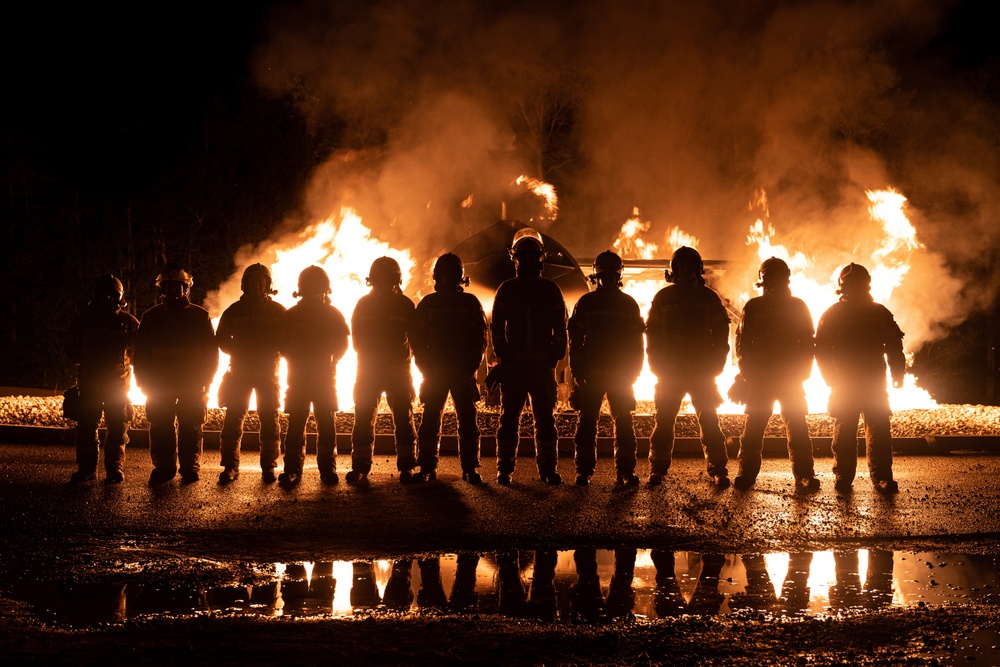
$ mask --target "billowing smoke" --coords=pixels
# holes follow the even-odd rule
[[[912,349],[992,299],[997,289],[989,269],[984,259],[997,245],[997,117],[969,84],[940,69],[943,56],[936,41],[955,8],[939,1],[699,3],[656,0],[608,3],[487,3],[471,0],[432,5],[395,1],[335,3],[316,0],[277,10],[266,25],[253,64],[262,87],[293,99],[314,127],[337,127],[338,143],[309,186],[303,220],[324,218],[341,205],[353,205],[381,236],[427,260],[501,215],[497,202],[518,206],[513,180],[521,173],[555,183],[560,195],[559,219],[545,223],[540,207],[508,210],[508,217],[533,218],[579,255],[591,257],[608,246],[636,205],[661,236],[674,226],[698,237],[705,257],[732,260],[733,291],[748,291],[758,259],[746,242],[747,229],[761,213],[749,204],[766,191],[769,221],[779,233],[775,241],[806,252],[828,275],[848,260],[864,263],[878,230],[870,221],[865,190],[894,187],[909,199],[908,212],[924,245],[892,303]]]

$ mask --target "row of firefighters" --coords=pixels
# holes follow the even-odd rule
[[[337,485],[335,372],[351,338],[358,357],[349,484],[366,484],[371,469],[377,410],[383,394],[393,415],[398,477],[403,484],[436,480],[442,413],[450,393],[457,416],[459,455],[464,480],[480,485],[480,437],[475,406],[481,395],[476,377],[490,339],[497,360],[485,378],[487,387],[501,391],[501,416],[496,436],[497,484],[509,485],[515,469],[521,413],[529,402],[534,421],[536,463],[541,481],[560,485],[555,417],[557,388],[554,370],[569,350],[569,369],[576,384],[569,402],[579,413],[575,442],[576,485],[587,486],[596,469],[598,421],[605,397],[614,421],[616,486],[637,486],[634,388],[646,355],[655,377],[655,427],[650,437],[648,485],[661,484],[671,464],[676,416],[686,395],[697,413],[709,480],[720,489],[730,486],[727,451],[716,411],[723,401],[716,382],[730,355],[730,318],[720,296],[705,283],[702,257],[690,246],[676,249],[645,321],[635,300],[622,290],[623,260],[610,250],[597,255],[590,280],[597,288],[579,298],[570,318],[559,286],[542,275],[545,250],[541,235],[527,227],[516,234],[509,251],[516,275],[498,286],[489,322],[477,297],[462,288],[468,285],[462,260],[451,252],[438,258],[433,269],[434,291],[415,303],[402,293],[400,266],[388,256],[374,260],[367,281],[372,290],[357,302],[350,321],[330,302],[331,282],[322,267],[310,266],[299,274],[295,305],[287,309],[273,300],[269,268],[256,263],[242,275],[242,297],[224,311],[215,332],[208,311],[188,301],[193,278],[179,266],[167,265],[156,280],[163,299],[138,320],[122,309],[123,284],[112,275],[98,279],[90,307],[72,323],[67,352],[78,367],[78,396],[65,400],[66,416],[77,421],[77,467],[72,482],[95,480],[101,443],[98,428],[103,413],[107,429],[104,460],[108,483],[121,482],[131,409],[127,394],[132,369],[145,397],[153,468],[149,484],[162,484],[180,475],[183,483],[198,481],[208,391],[217,370],[220,349],[231,357],[217,397],[226,414],[220,438],[223,485],[239,477],[241,439],[252,391],[256,392],[260,431],[260,463],[264,480],[294,487],[302,478],[307,420],[311,409],[317,425],[317,464],[323,484]],[[729,398],[746,406],[747,419],[740,443],[737,488],[750,489],[760,471],[763,436],[776,401],[780,404],[796,488],[804,493],[817,490],[803,385],[815,359],[831,391],[829,412],[834,419],[833,453],[837,492],[849,493],[856,473],[858,422],[863,416],[871,481],[880,492],[898,491],[893,475],[886,365],[897,387],[906,376],[901,332],[889,310],[872,300],[868,270],[851,262],[839,273],[839,301],[823,314],[816,329],[806,303],[790,294],[790,270],[784,261],[771,257],[759,267],[761,295],[746,302],[734,339],[739,372]],[[278,368],[280,356],[288,362],[283,473],[275,475],[281,453]],[[424,377],[418,394],[424,410],[419,432],[414,426],[411,356]]]

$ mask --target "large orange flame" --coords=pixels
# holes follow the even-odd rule
[[[885,303],[902,282],[909,269],[911,256],[923,248],[917,239],[915,229],[905,215],[904,206],[906,198],[892,189],[867,192],[871,220],[879,225],[881,242],[862,261],[872,274],[872,294],[877,301]],[[792,292],[807,303],[816,323],[824,311],[836,301],[837,277],[839,268],[828,275],[816,267],[838,263],[818,264],[804,251],[791,249],[773,242],[777,232],[770,223],[758,218],[748,229],[747,244],[756,247],[759,261],[774,256],[787,262],[792,272],[791,281]],[[649,230],[650,222],[641,222],[637,212],[625,222],[613,245],[626,261],[625,291],[638,300],[641,309],[646,313],[656,292],[665,285],[661,276],[651,278],[648,271],[629,271],[628,259],[651,259],[661,245],[642,240],[640,233]],[[929,409],[938,405],[926,391],[917,387],[913,375],[907,374],[903,388],[889,390],[892,409]],[[805,385],[810,413],[826,413],[829,391],[814,363],[813,373]],[[668,233],[663,247],[673,249],[681,245],[698,246],[698,239],[675,228]],[[637,397],[648,400],[652,398],[655,379],[645,366],[642,375],[635,386]],[[724,397],[738,370],[732,362],[717,380]],[[756,292],[747,291],[737,295],[722,294],[739,310]],[[740,406],[727,402],[719,410],[724,413],[742,413]],[[766,197],[762,191],[758,205],[766,210]],[[838,258],[842,266],[854,258]],[[685,401],[685,410],[690,411],[691,405]],[[669,256],[669,250],[660,255]]]
[[[404,289],[415,274],[416,263],[408,251],[397,249],[375,238],[354,209],[344,207],[339,212],[322,221],[314,223],[299,233],[282,241],[278,246],[260,250],[257,255],[244,258],[245,263],[206,302],[220,304],[209,309],[216,327],[223,309],[239,298],[240,279],[245,266],[259,261],[269,266],[272,273],[272,287],[278,292],[273,298],[287,308],[298,302],[293,295],[297,287],[298,275],[306,266],[320,265],[330,277],[333,289],[331,301],[349,321],[356,303],[369,289],[365,280],[372,262],[378,257],[389,256],[396,260],[401,268]],[[337,366],[337,394],[341,409],[350,409],[353,405],[352,391],[356,373],[357,359],[352,347]],[[209,405],[216,408],[218,387],[229,363],[229,357],[220,351],[219,370],[209,391]],[[144,404],[145,398],[135,385],[129,395],[135,404]],[[280,374],[283,389],[286,381],[286,367],[282,359]],[[420,376],[414,367],[415,381],[419,384]]]

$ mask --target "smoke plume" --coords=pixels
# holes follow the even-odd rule
[[[956,6],[936,1],[697,3],[655,0],[608,3],[486,3],[470,0],[427,5],[399,1],[333,3],[314,0],[274,11],[252,62],[261,87],[294,100],[313,127],[338,127],[340,140],[309,186],[301,220],[324,218],[341,205],[354,206],[379,235],[427,260],[500,216],[499,202],[508,203],[508,217],[533,221],[581,256],[592,257],[608,247],[634,206],[651,222],[654,242],[675,225],[699,238],[705,258],[731,260],[732,291],[748,291],[759,259],[746,244],[746,231],[761,213],[749,204],[766,192],[768,220],[779,233],[774,241],[803,251],[828,275],[848,261],[867,262],[866,250],[880,231],[870,220],[865,190],[893,187],[908,198],[908,213],[924,246],[891,302],[912,349],[994,298],[998,289],[986,258],[997,246],[997,113],[965,78],[955,78],[939,40]],[[555,183],[561,199],[557,220],[546,220],[543,207],[512,184],[520,173]]]

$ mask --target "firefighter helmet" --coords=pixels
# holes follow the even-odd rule
[[[535,253],[543,256],[545,252],[544,243],[541,234],[536,230],[530,227],[524,227],[516,232],[509,250],[512,257],[521,253]]]
[[[449,285],[469,285],[469,280],[464,274],[464,264],[460,257],[453,253],[444,253],[436,261],[433,270],[433,278],[436,283],[440,282]]]
[[[123,299],[124,288],[121,282],[118,278],[111,274],[105,274],[97,279],[94,284],[92,293],[94,302],[99,303],[114,303],[120,307],[124,307],[125,303]]]
[[[304,268],[298,278],[297,290],[292,296],[299,298],[306,296],[324,296],[332,292],[330,280],[328,275],[325,270],[321,267],[315,265]]]
[[[624,266],[621,257],[613,251],[608,250],[601,253],[595,258],[592,268],[593,272],[589,279],[591,282],[596,283],[600,277],[604,277],[612,279],[619,284],[621,280]]]
[[[682,267],[690,267],[691,271],[699,277],[704,273],[704,265],[703,260],[699,252],[694,248],[687,246],[682,246],[675,250],[670,261],[670,267],[666,274],[666,279],[670,282],[675,282],[676,278]]]
[[[777,281],[787,285],[790,278],[790,270],[786,262],[779,258],[772,256],[761,263],[758,273],[759,279],[755,286],[762,287],[766,284],[773,284]]]
[[[366,279],[367,284],[371,286],[380,286],[397,287],[401,285],[402,281],[402,276],[400,266],[396,260],[387,256],[383,256],[374,260],[369,271],[369,275]]]
[[[843,268],[838,277],[838,288],[837,293],[842,294],[859,290],[870,291],[871,279],[870,274],[866,268],[858,264],[850,263]]]
[[[182,284],[186,293],[193,285],[193,277],[178,264],[174,263],[167,263],[163,268],[157,277],[155,283],[162,291],[165,283],[172,282],[176,282]]]
[[[267,294],[275,293],[271,291],[272,281],[272,276],[269,268],[261,263],[255,263],[246,268],[242,275],[241,282],[241,290],[246,293],[249,280],[256,276],[264,278],[265,282],[264,293]]]

